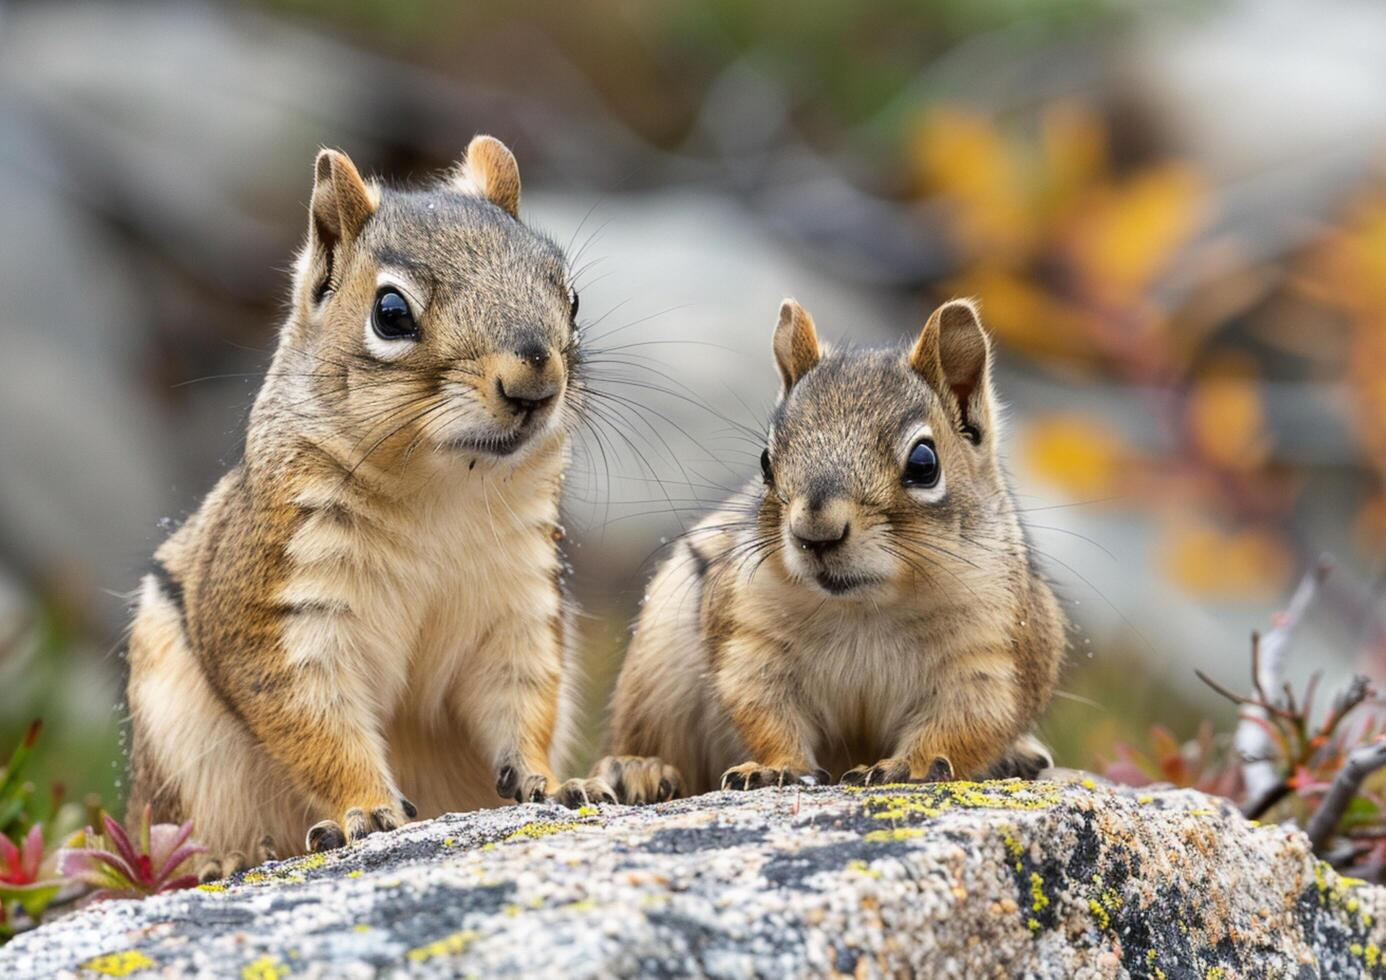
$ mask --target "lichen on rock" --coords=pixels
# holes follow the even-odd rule
[[[1291,827],[1254,825],[1222,801],[1190,791],[1136,793],[1084,783],[1004,782],[722,792],[647,808],[605,806],[576,812],[535,804],[449,816],[379,835],[337,852],[280,862],[189,892],[95,905],[16,938],[0,955],[8,979],[66,974],[210,974],[238,977],[421,975],[863,975],[1206,978],[1382,976],[1386,890],[1339,876],[1312,856],[1305,836]]]

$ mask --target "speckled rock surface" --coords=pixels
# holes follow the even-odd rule
[[[1305,837],[1294,829],[1248,823],[1222,802],[1193,792],[1140,793],[1079,784],[997,782],[868,789],[769,789],[744,794],[720,793],[644,809],[519,806],[412,825],[333,854],[271,864],[221,884],[138,902],[98,904],[19,937],[0,953],[4,979],[56,975],[210,974],[241,977],[423,975],[915,975],[933,977],[1349,977],[1382,975],[1386,890],[1341,878],[1310,855]]]

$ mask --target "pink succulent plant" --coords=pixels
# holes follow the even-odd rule
[[[44,844],[42,825],[35,823],[17,847],[6,834],[0,834],[0,916],[3,916],[3,906],[15,901],[32,917],[37,917],[57,893],[61,885],[60,880],[43,880],[42,871]]]
[[[91,828],[81,832],[58,855],[58,872],[65,877],[83,882],[95,888],[88,901],[141,897],[190,887],[198,883],[195,874],[178,874],[182,865],[190,858],[208,849],[190,840],[193,823],[151,825],[151,810],[146,806],[138,830],[138,846],[115,819],[103,814],[106,841],[111,845],[110,849],[85,846],[95,835]]]

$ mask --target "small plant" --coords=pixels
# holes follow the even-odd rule
[[[33,785],[22,779],[23,770],[30,757],[43,726],[39,719],[30,724],[23,737],[0,772],[0,833],[16,840],[31,823],[28,812],[28,805],[34,791]]]
[[[1106,777],[1126,785],[1139,786],[1160,782],[1235,799],[1242,793],[1242,783],[1230,737],[1215,732],[1213,723],[1204,720],[1195,738],[1183,743],[1166,727],[1158,724],[1151,727],[1148,738],[1148,748],[1144,751],[1125,744],[1115,746],[1116,758],[1104,767]]]
[[[104,835],[97,835],[90,827],[75,834],[58,854],[58,870],[64,876],[84,883],[95,889],[86,901],[127,898],[140,898],[159,893],[187,888],[197,884],[197,876],[179,871],[192,856],[206,852],[206,848],[190,840],[193,823],[152,825],[151,808],[145,806],[138,829],[138,847],[119,823],[103,813]]]
[[[1251,647],[1251,692],[1243,696],[1197,670],[1202,682],[1239,707],[1239,721],[1235,733],[1218,733],[1205,721],[1196,740],[1182,744],[1161,725],[1152,729],[1149,753],[1121,744],[1105,773],[1116,782],[1139,786],[1159,781],[1222,795],[1237,803],[1246,817],[1256,819],[1274,811],[1280,819],[1292,818],[1303,827],[1317,855],[1356,876],[1386,881],[1386,800],[1381,799],[1372,774],[1386,768],[1386,738],[1376,717],[1365,717],[1364,707],[1375,702],[1376,694],[1367,678],[1358,674],[1340,689],[1321,715],[1314,710],[1320,676],[1315,673],[1301,693],[1283,679],[1285,655],[1292,635],[1327,574],[1329,565],[1323,561],[1305,576],[1285,612],[1278,614],[1265,637],[1253,633]]]
[[[6,909],[17,905],[35,923],[62,887],[61,880],[44,876],[44,840],[42,824],[34,824],[17,846],[7,835],[0,834],[0,934],[7,934],[12,927],[12,915]]]

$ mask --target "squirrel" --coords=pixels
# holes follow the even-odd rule
[[[592,768],[626,803],[652,802],[681,794],[838,779],[849,784],[1011,776],[1033,778],[1053,761],[1029,731],[1051,698],[1067,646],[1065,619],[1053,592],[1038,569],[998,456],[1002,420],[991,380],[992,345],[973,302],[954,299],[932,313],[909,350],[826,350],[808,313],[794,300],[784,300],[772,338],[782,386],[761,458],[761,475],[680,539],[648,590],[614,694],[610,752]]]
[[[249,419],[243,457],[157,552],[139,590],[128,650],[132,814],[149,804],[157,821],[191,820],[211,856],[200,876],[217,878],[274,855],[332,848],[419,817],[516,801],[612,799],[599,780],[558,780],[554,771],[568,746],[575,669],[558,499],[584,391],[577,297],[563,250],[519,220],[520,179],[514,155],[498,139],[477,135],[456,170],[420,189],[394,189],[363,179],[346,154],[325,148],[316,158],[307,237],[294,265],[291,307]]]

